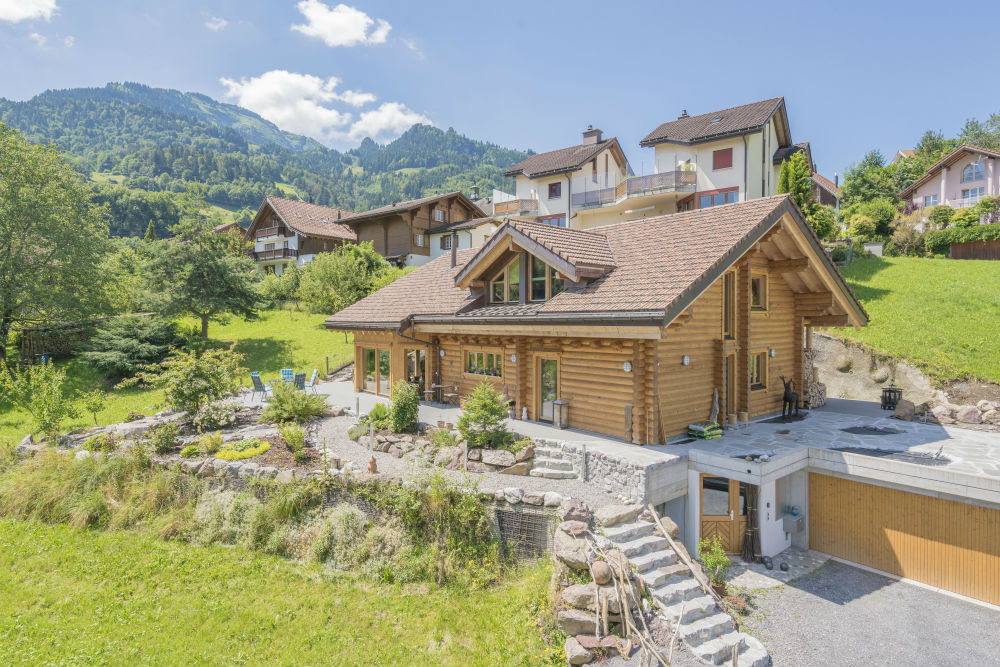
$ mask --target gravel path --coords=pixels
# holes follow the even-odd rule
[[[831,560],[814,572],[783,587],[762,592],[757,597],[757,610],[748,624],[748,632],[760,639],[771,653],[774,667],[820,666],[857,667],[874,665],[947,666],[997,665],[998,661],[992,637],[1000,624],[1000,612],[910,584],[901,582]]]
[[[393,474],[406,479],[423,474],[430,470],[442,471],[454,480],[461,482],[467,479],[476,480],[481,491],[494,491],[508,487],[519,487],[527,491],[541,492],[554,491],[566,497],[580,498],[594,508],[619,503],[610,496],[591,484],[578,480],[560,480],[492,473],[473,473],[462,471],[451,471],[436,467],[419,467],[411,456],[398,459],[386,453],[370,451],[367,447],[347,438],[347,429],[355,423],[353,417],[330,417],[320,421],[315,438],[320,443],[325,442],[329,454],[346,461],[353,461],[356,470],[366,470],[371,456],[375,455],[379,472]]]

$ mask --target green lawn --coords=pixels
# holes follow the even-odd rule
[[[332,333],[323,327],[324,316],[289,309],[264,311],[257,321],[247,322],[234,317],[226,324],[210,324],[209,333],[211,340],[233,344],[233,349],[246,355],[245,367],[259,371],[265,378],[276,376],[281,368],[290,367],[310,373],[314,367],[324,374],[328,355],[331,369],[352,359],[354,343],[345,341],[343,333]],[[135,410],[148,414],[161,409],[162,394],[156,391],[137,389],[117,390],[103,384],[101,374],[78,359],[73,358],[56,362],[67,370],[67,384],[71,392],[77,389],[88,390],[100,386],[110,393],[108,407],[97,416],[100,424],[114,423],[121,420],[129,410]],[[30,429],[30,418],[22,410],[0,410],[0,438],[18,442]],[[89,414],[66,425],[67,430],[93,424]],[[248,376],[244,382],[249,386],[250,380]],[[185,323],[194,326],[195,320]]]
[[[996,339],[1000,322],[1000,262],[909,258],[869,258],[854,262],[843,271],[871,318],[869,326],[861,330],[833,329],[834,333],[853,339],[892,356],[905,358],[939,381],[971,377],[1000,383],[1000,355],[997,351]]]
[[[541,566],[531,567],[506,584],[485,590],[368,584],[345,575],[333,577],[315,565],[304,565],[235,548],[191,546],[132,532],[99,532],[4,519],[0,521],[0,654],[2,665],[123,665],[535,665],[550,662],[534,625],[535,609],[546,593],[548,572]]]

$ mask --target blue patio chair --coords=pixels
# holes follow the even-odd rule
[[[282,382],[286,384],[293,382],[294,378],[294,373],[293,369],[281,369],[280,374]]]
[[[255,397],[256,393],[261,393],[265,399],[268,392],[272,391],[272,387],[266,384],[262,381],[258,372],[251,372],[250,376],[251,376],[253,386],[251,400]]]
[[[317,381],[318,369],[314,369],[312,373],[311,379],[305,382],[305,389],[311,389],[315,393],[317,393],[316,388]]]
[[[304,372],[294,374],[293,384],[295,389],[300,390],[305,390],[305,378],[306,374]]]

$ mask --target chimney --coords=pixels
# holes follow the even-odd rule
[[[602,138],[602,131],[593,127],[592,125],[588,125],[587,129],[583,131],[583,145],[594,145],[601,142]]]
[[[838,173],[835,172],[834,179],[834,183],[835,187],[839,187],[839,177]]]
[[[678,119],[682,119],[690,117],[686,109],[682,109],[682,113],[678,117]]]
[[[450,261],[452,269],[457,265],[457,251],[458,239],[456,231],[451,231],[451,256]]]
[[[337,216],[338,221],[341,220],[342,216],[342,210],[338,209]]]

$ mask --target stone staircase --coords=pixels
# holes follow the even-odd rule
[[[700,585],[670,546],[668,540],[660,534],[654,523],[633,517],[623,521],[602,527],[603,534],[627,557],[647,586],[655,599],[663,605],[661,612],[675,627],[680,623],[679,635],[695,655],[712,665],[732,664],[733,646],[740,644],[737,661],[738,667],[766,667],[771,661],[769,654],[757,639],[733,629],[730,616],[718,608],[714,599],[703,592]]]
[[[529,473],[530,476],[551,479],[573,479],[579,477],[571,461],[565,459],[562,449],[558,446],[546,446],[536,445],[532,468]]]

